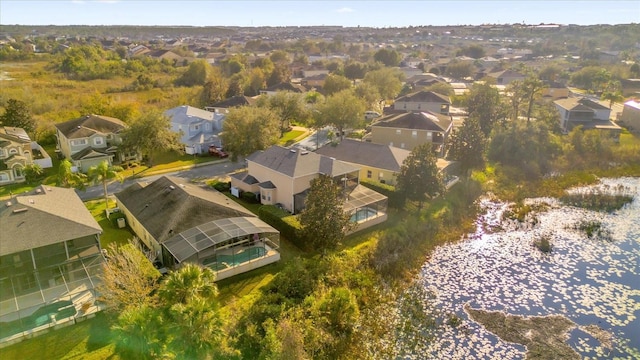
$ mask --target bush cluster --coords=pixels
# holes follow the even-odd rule
[[[305,244],[299,234],[302,228],[296,217],[283,210],[271,205],[264,205],[259,208],[258,213],[259,218],[279,231],[281,235],[300,248],[305,248]]]

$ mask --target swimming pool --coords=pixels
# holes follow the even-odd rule
[[[202,264],[217,271],[222,270],[226,268],[233,267],[248,261],[261,257],[265,255],[265,249],[262,247],[252,247],[243,249],[239,252],[232,255],[220,254],[203,260]]]
[[[375,210],[371,208],[367,207],[358,209],[352,216],[351,215],[350,221],[355,223],[363,221],[377,216],[378,214],[379,213]]]

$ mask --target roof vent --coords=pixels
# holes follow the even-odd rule
[[[36,189],[35,193],[37,194],[41,194],[42,193],[42,189],[38,188],[39,189]]]
[[[179,184],[180,187],[184,188],[187,187],[183,184]]]
[[[291,154],[292,153],[296,153],[296,150],[294,149],[290,149]]]
[[[301,155],[305,155],[309,153],[308,151],[304,150],[302,150],[301,153]]]
[[[12,204],[12,202],[11,201],[7,201],[6,203],[6,207],[10,207]]]
[[[14,209],[13,211],[14,215],[16,213],[20,213],[25,212],[29,209],[27,208],[21,208],[19,209]]]
[[[34,204],[35,203],[33,199],[29,199],[29,203],[32,204]]]
[[[170,190],[174,190],[175,188],[175,186],[171,185],[169,187]]]

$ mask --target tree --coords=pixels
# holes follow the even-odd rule
[[[229,86],[229,82],[223,75],[221,71],[218,67],[214,67],[212,71],[200,94],[200,103],[202,107],[204,107],[220,101],[224,100]]]
[[[116,179],[120,180],[121,178],[119,172],[123,171],[122,167],[110,165],[107,160],[103,160],[100,164],[93,166],[89,168],[87,174],[90,182],[95,183],[100,183],[103,185],[103,189],[105,202],[105,209],[109,209],[108,198],[108,194],[107,185],[109,180]]]
[[[86,187],[85,183],[86,179],[86,175],[81,173],[72,171],[72,163],[67,159],[65,159],[60,162],[58,170],[57,178],[56,182],[57,186],[66,187],[68,188],[71,187],[82,190]]]
[[[266,106],[270,108],[280,119],[280,126],[281,136],[288,128],[291,122],[296,121],[305,123],[309,114],[308,108],[305,105],[303,96],[304,95],[286,91],[279,91],[274,95],[261,98],[261,100],[267,102]]]
[[[169,118],[162,114],[156,111],[150,111],[145,113],[138,118],[127,128],[122,133],[123,142],[122,147],[130,151],[134,151],[146,158],[150,167],[153,166],[153,157],[155,153],[163,151],[180,150],[182,146],[179,139],[179,134],[172,131]]]
[[[100,288],[101,299],[107,306],[107,310],[118,313],[130,308],[139,308],[146,305],[156,305],[153,294],[157,286],[157,281],[160,277],[160,273],[153,267],[151,263],[137,248],[134,244],[135,239],[126,244],[119,247],[112,243],[108,248],[106,260],[103,264]]]
[[[319,177],[312,180],[310,189],[305,201],[305,207],[298,217],[302,226],[302,235],[306,240],[310,246],[321,251],[324,255],[327,250],[335,249],[343,238],[348,230],[353,226],[350,220],[350,214],[346,213],[343,208],[345,195],[341,186],[337,185],[330,176],[324,175],[320,175]]]
[[[361,126],[364,120],[365,103],[357,97],[352,89],[347,89],[339,92],[327,98],[324,103],[317,105],[314,113],[319,124],[323,126],[331,124],[336,127],[341,136],[344,137],[344,130],[348,128],[355,128]]]
[[[448,156],[452,159],[460,162],[463,171],[481,166],[483,163],[483,156],[486,144],[486,139],[481,129],[478,119],[469,116],[465,121],[461,127],[453,131],[452,135],[448,139]]]
[[[445,71],[446,75],[456,79],[461,79],[472,76],[474,71],[472,63],[454,60],[447,64]]]
[[[487,83],[482,84],[473,84],[469,92],[465,95],[464,102],[470,117],[473,117],[477,119],[485,137],[489,136],[496,122],[505,116],[501,101],[501,97],[498,90]]]
[[[268,77],[266,82],[267,86],[271,86],[286,82],[289,82],[291,78],[291,74],[289,66],[286,64],[281,62],[277,62],[275,66],[269,77]]]
[[[356,96],[362,99],[365,103],[368,110],[374,110],[382,113],[382,104],[380,101],[381,97],[378,90],[375,86],[370,83],[364,82],[360,82],[355,88],[355,92]]]
[[[158,310],[150,305],[143,305],[139,307],[133,307],[125,309],[118,317],[116,324],[111,327],[115,338],[116,350],[122,359],[141,359],[148,360],[161,358],[165,347],[163,343],[162,332],[163,324]]]
[[[234,161],[240,156],[245,156],[259,150],[262,150],[276,143],[280,136],[280,120],[276,114],[270,109],[265,107],[249,107],[246,106],[230,109],[223,124],[223,130],[221,136],[223,144],[226,150],[230,152]]]
[[[436,164],[437,159],[430,143],[425,143],[414,148],[408,157],[404,160],[397,178],[397,188],[404,198],[409,200],[418,202],[418,210],[422,209],[423,203],[428,197],[432,197],[443,192],[444,188],[442,176],[439,171]]]
[[[176,81],[176,85],[181,86],[186,86],[188,87],[198,85],[204,85],[208,79],[212,69],[211,65],[203,59],[199,59],[194,61],[190,64],[188,68]]]
[[[344,68],[344,76],[352,80],[363,79],[366,74],[368,67],[366,63],[354,61],[347,64]]]
[[[27,183],[32,183],[42,178],[44,174],[44,170],[43,169],[39,164],[33,163],[34,164],[29,164],[24,167],[23,172]]]
[[[531,121],[530,120],[533,109],[533,107],[536,97],[540,92],[540,91],[546,87],[546,85],[534,75],[531,75],[526,78],[522,84],[524,99],[527,103],[527,110],[526,114],[527,118],[527,122]]]
[[[392,99],[395,98],[402,88],[402,82],[404,79],[404,75],[400,70],[389,68],[384,68],[367,72],[363,81],[376,87],[380,95],[382,100]]]
[[[334,74],[331,74],[326,77],[323,89],[326,96],[332,95],[346,89],[351,89],[352,85],[351,81],[347,78],[343,76]]]
[[[25,102],[12,98],[7,101],[4,112],[0,117],[0,123],[4,126],[21,128],[29,134],[33,134],[36,128],[36,122],[32,115],[30,110]]]
[[[218,291],[215,281],[215,274],[212,269],[191,263],[186,263],[182,267],[168,275],[161,283],[158,294],[166,321],[167,344],[168,350],[180,358],[193,359],[205,358],[212,355],[222,339],[222,321],[217,297]]]
[[[375,61],[383,63],[387,67],[391,67],[398,66],[401,60],[401,56],[396,50],[383,48],[377,51],[374,55]]]
[[[624,99],[621,89],[621,85],[619,81],[609,81],[606,87],[601,96],[601,100],[609,101],[609,108],[611,109],[613,104],[617,102],[622,102]]]
[[[462,56],[462,55],[470,57],[477,59],[481,58],[485,56],[485,52],[484,48],[480,45],[469,45],[469,46],[461,48],[456,52],[456,56]]]
[[[562,73],[562,70],[558,65],[554,64],[549,64],[542,68],[539,72],[539,79],[548,82],[555,82],[560,74]]]

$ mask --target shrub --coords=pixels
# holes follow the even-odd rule
[[[542,235],[534,242],[534,246],[544,253],[548,253],[552,251],[552,246],[550,241],[550,237],[547,235]]]
[[[225,182],[217,180],[214,180],[208,184],[215,189],[220,192],[229,192],[231,187],[231,183],[229,182]]]
[[[258,213],[259,218],[279,231],[281,235],[299,247],[304,248],[304,243],[299,235],[299,232],[302,228],[296,217],[283,210],[271,205],[264,205],[259,208]]]
[[[241,199],[249,203],[251,203],[255,204],[259,202],[259,200],[256,194],[252,192],[243,192],[241,195]]]

